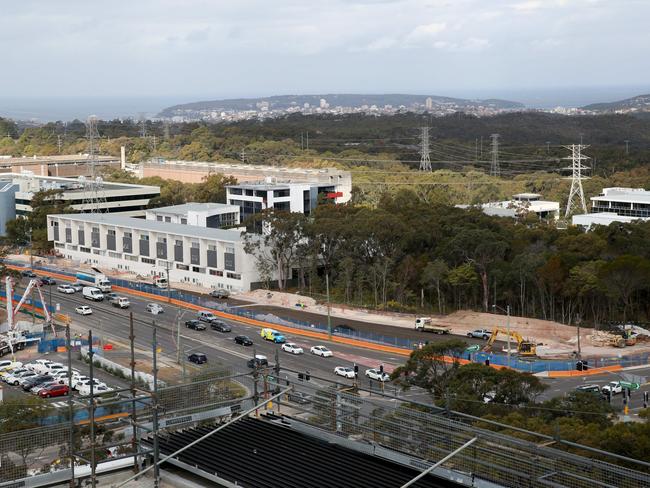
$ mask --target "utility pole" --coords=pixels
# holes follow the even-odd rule
[[[509,368],[510,366],[511,353],[510,349],[511,345],[510,326],[510,305],[507,305],[506,309],[507,313],[507,324],[506,322],[507,328],[507,364]]]
[[[158,411],[159,407],[158,402],[158,381],[157,377],[158,373],[157,360],[157,327],[154,319],[153,324],[153,357],[152,361],[153,391],[152,405],[153,409],[153,442],[154,484],[154,488],[158,488],[160,480],[159,465],[159,442]]]
[[[96,470],[96,440],[95,417],[94,381],[94,354],[93,347],[92,330],[89,330],[88,334],[89,348],[89,377],[90,381],[89,410],[89,422],[90,432],[91,468],[91,484],[92,488],[97,487]]]
[[[499,143],[498,140],[500,136],[499,134],[491,134],[492,144],[492,160],[490,170],[490,176],[500,176],[500,167],[499,162],[498,147]]]
[[[550,151],[550,141],[547,141],[546,144],[546,151],[548,155]]]
[[[242,163],[246,163],[246,155],[245,148],[242,148],[242,150],[240,154],[240,158]]]
[[[301,150],[304,150],[304,135],[302,131],[301,132],[300,136],[301,138]]]
[[[135,339],[133,317],[133,312],[129,312],[129,330],[130,352],[131,358],[130,362],[131,374],[131,382],[130,382],[132,402],[131,407],[131,416],[132,434],[131,445],[134,453],[138,452],[138,433],[136,401],[136,397],[135,368],[136,364],[135,359]],[[133,469],[135,473],[138,473],[138,458],[134,454],[134,464]]]
[[[165,267],[166,271],[167,287],[168,303],[171,303],[171,286],[169,274],[171,265],[169,261],[166,261],[166,263]]]
[[[75,426],[74,419],[74,408],[72,392],[72,349],[70,327],[70,321],[66,325],[67,362],[68,360],[68,400],[69,430],[69,454],[71,475],[70,482],[70,488],[75,488],[75,461],[76,457],[74,453],[75,452],[74,433]]]
[[[57,143],[58,153],[61,154],[62,146],[62,139],[60,134],[58,134],[57,137]]]
[[[626,155],[629,155],[629,140],[625,140],[625,145]]]
[[[421,155],[419,171],[432,171],[431,161],[430,161],[429,138],[429,127],[421,127],[420,130],[421,131],[420,138],[420,157]]]
[[[306,150],[309,150],[309,134],[307,130],[306,135]]]
[[[330,304],[329,283],[329,273],[330,272],[326,271],[326,285],[327,307],[327,313],[328,335],[328,339],[332,340],[331,339],[332,335],[331,321]]]
[[[177,356],[176,360],[177,364],[181,364],[181,346],[180,327],[181,315],[182,313],[180,309],[179,309],[176,316],[176,340],[177,352],[176,356]]]
[[[571,156],[562,159],[570,159],[572,163],[570,167],[564,169],[572,169],[571,183],[571,187],[566,209],[565,218],[569,217],[575,208],[579,205],[585,214],[587,211],[582,183],[582,180],[589,179],[583,175],[583,171],[591,169],[581,163],[589,158],[586,156],[582,155],[582,150],[590,146],[572,144],[571,146],[564,147],[572,152]],[[580,202],[574,202],[577,198]]]

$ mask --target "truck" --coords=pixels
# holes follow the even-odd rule
[[[108,301],[110,302],[112,306],[123,309],[129,308],[130,304],[129,300],[125,297],[117,296],[113,297]]]
[[[451,332],[451,328],[441,325],[435,324],[431,318],[422,317],[420,318],[416,318],[415,323],[415,330],[423,332],[431,332],[437,334],[448,334]]]
[[[160,289],[167,289],[168,287],[168,283],[166,277],[157,276],[153,278],[153,282],[152,284],[156,287]]]
[[[112,289],[110,280],[102,273],[97,270],[93,269],[92,271],[82,271],[80,270],[76,272],[76,279],[80,282],[84,284],[88,284],[92,285],[97,288],[103,292],[108,292]]]
[[[84,298],[95,301],[103,301],[104,296],[101,290],[97,287],[85,286],[82,290],[82,294]]]

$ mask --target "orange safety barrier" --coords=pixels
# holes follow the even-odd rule
[[[95,418],[95,422],[100,422],[113,420],[122,418],[130,416],[129,415],[129,413],[123,412],[119,413],[113,414],[97,417]],[[90,421],[88,420],[82,420],[77,422],[77,425],[85,425],[90,423]]]
[[[598,368],[593,368],[586,371],[571,370],[565,371],[548,371],[548,377],[552,377],[561,378],[565,377],[586,376],[591,376],[606,373],[620,371],[624,368],[620,365],[615,365],[611,366]]]

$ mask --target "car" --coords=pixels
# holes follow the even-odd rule
[[[90,384],[90,378],[86,376],[80,376],[82,375],[78,376],[74,376],[72,379],[72,387],[74,390],[78,390],[81,386]],[[99,385],[103,385],[104,383],[100,381],[95,378],[93,378],[93,383],[95,386]]]
[[[312,397],[304,392],[296,391],[290,391],[287,395],[288,401],[299,404],[307,404],[312,402]]]
[[[7,375],[3,376],[3,380],[8,384],[13,384],[17,385],[20,378],[23,374],[32,373],[34,372],[30,370],[25,368],[18,368],[7,374]]]
[[[210,296],[214,298],[223,299],[229,298],[230,294],[227,290],[223,289],[214,289],[209,292]]]
[[[206,330],[206,326],[202,323],[196,319],[192,319],[185,322],[185,326],[189,329],[200,331]]]
[[[118,298],[120,296],[115,292],[109,292],[105,293],[105,298],[110,301],[112,299]]]
[[[612,381],[606,385],[602,387],[601,391],[605,394],[609,394],[614,395],[622,393],[623,389],[622,386],[619,381]]]
[[[86,305],[76,306],[75,311],[76,313],[82,315],[88,315],[92,314],[92,309],[88,306]]]
[[[203,353],[193,353],[188,356],[188,361],[189,361],[196,364],[202,364],[207,363],[207,356]]]
[[[597,394],[601,393],[600,385],[592,384],[586,384],[588,385],[582,385],[578,386],[575,390],[578,392],[599,393]]]
[[[390,380],[390,375],[386,374],[388,373],[383,372],[379,369],[376,369],[372,368],[374,369],[369,369],[365,371],[365,376],[366,376],[371,379],[378,381],[385,382]]]
[[[69,382],[69,377],[68,372],[69,371],[66,370],[53,373],[52,375],[54,378],[54,382],[56,382],[60,384],[68,384]],[[80,375],[79,371],[73,370],[72,374],[72,378],[73,378]]]
[[[332,330],[333,333],[343,334],[347,335],[351,335],[355,332],[354,328],[346,324],[340,324],[335,326]]]
[[[214,320],[209,323],[211,324],[210,325],[211,329],[220,332],[224,333],[231,332],[232,328],[228,325],[222,321],[218,320]]]
[[[67,284],[62,284],[57,286],[57,291],[58,291],[65,294],[74,294],[75,290],[71,285]]]
[[[339,366],[334,368],[334,373],[338,376],[342,376],[349,379],[354,379],[356,376],[354,370],[354,369],[347,367],[343,367]]]
[[[3,360],[1,361],[0,362],[0,371],[4,371],[15,368],[22,367],[23,363],[18,361],[8,360]]]
[[[31,388],[30,392],[35,395],[39,395],[40,391],[41,391],[55,385],[58,385],[59,383],[55,381],[49,381],[51,382],[46,382],[38,384]]]
[[[49,370],[49,368],[58,363],[55,363],[51,361],[45,360],[41,360],[40,362],[36,362],[30,365],[28,365],[28,368],[37,373],[42,374],[46,374]]]
[[[53,377],[49,375],[37,375],[34,377],[28,378],[27,380],[21,383],[23,390],[27,391],[31,391],[31,389],[41,384],[51,382],[53,381]]]
[[[197,316],[198,320],[205,322],[211,322],[218,319],[217,318],[212,312],[206,310],[202,310],[197,313]]]
[[[12,383],[14,386],[18,386],[18,385],[22,386],[32,379],[37,377],[40,376],[39,373],[33,372],[34,371],[22,374],[20,378]]]
[[[24,277],[35,278],[37,275],[31,270],[25,270],[21,272],[21,275]]]
[[[310,348],[310,352],[315,355],[317,355],[323,357],[332,357],[333,355],[332,351],[325,347],[326,346],[319,345],[318,346],[314,346]]]
[[[69,389],[67,385],[53,385],[49,387],[41,389],[38,394],[40,396],[38,397],[47,398],[62,396],[67,396],[69,393]]]
[[[268,359],[266,356],[257,354],[254,357],[247,361],[247,364],[249,368],[257,368],[264,367],[268,366]]]
[[[286,342],[286,338],[282,334],[275,330],[270,328],[263,328],[260,332],[260,336],[267,341],[271,341],[275,343],[282,343]]]
[[[86,285],[80,282],[75,282],[70,285],[74,290],[76,292],[81,292]]]
[[[281,349],[292,354],[297,354],[295,355],[303,354],[304,352],[303,348],[294,343],[286,343],[282,345]]]
[[[253,341],[247,336],[239,335],[241,336],[236,336],[234,339],[235,343],[246,346],[251,346],[253,345]]]
[[[157,315],[157,314],[164,313],[164,309],[163,308],[160,304],[154,303],[148,303],[146,306],[146,311],[149,313]]]
[[[484,340],[488,340],[490,337],[492,333],[492,331],[485,329],[477,329],[467,333],[467,337],[470,338],[479,338]]]
[[[109,393],[113,391],[113,389],[104,384],[93,385],[92,392],[93,396],[98,395]],[[82,385],[77,388],[77,390],[80,396],[89,396],[91,393],[90,383]]]
[[[54,375],[53,374],[58,372],[67,371],[67,366],[61,364],[55,363],[54,363],[47,366],[45,372],[46,373],[50,375]]]
[[[46,276],[41,278],[40,277],[40,281],[41,285],[49,286],[51,285],[55,285],[56,283],[56,281],[52,278],[48,276]]]

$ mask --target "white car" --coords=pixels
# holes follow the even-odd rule
[[[88,315],[92,314],[92,310],[89,306],[85,305],[83,305],[76,307],[75,310],[76,313],[82,315]]]
[[[388,381],[390,380],[390,376],[386,372],[382,373],[379,369],[369,369],[365,371],[365,375],[369,378],[374,380],[383,382]]]
[[[619,381],[613,381],[607,384],[608,385],[603,386],[601,390],[604,395],[608,392],[613,396],[614,395],[622,393],[623,388],[622,387]]]
[[[25,364],[24,367],[25,368],[30,370],[34,370],[39,369],[43,366],[54,362],[50,361],[52,360],[44,359],[38,359],[36,360],[35,360]]]
[[[57,373],[65,371],[67,372],[68,367],[58,363],[54,363],[47,366],[46,369],[45,373],[54,376],[56,372]]]
[[[113,389],[102,383],[103,384],[94,385],[93,390],[93,395],[99,395],[111,392]],[[79,395],[83,396],[87,396],[91,394],[90,387],[90,383],[81,385],[77,388]]]
[[[346,378],[353,379],[355,378],[355,373],[353,369],[348,367],[342,367],[338,366],[334,370],[335,375],[342,376]]]
[[[4,360],[0,361],[0,371],[3,371],[11,369],[15,369],[23,366],[23,363],[18,361],[7,360]]]
[[[80,292],[83,290],[84,284],[79,282],[76,282],[70,285],[72,289],[76,292]]]
[[[332,351],[325,347],[325,346],[320,345],[318,346],[314,346],[310,348],[310,352],[313,354],[323,357],[332,357],[333,355]]]
[[[298,355],[304,353],[304,351],[301,347],[294,343],[284,343],[281,347],[281,349],[287,352]]]
[[[17,386],[21,377],[25,374],[35,374],[34,372],[27,369],[18,369],[3,378],[6,383]]]
[[[74,294],[75,292],[75,288],[68,284],[62,284],[57,286],[57,291],[58,291],[65,294]]]
[[[73,389],[78,390],[78,391],[85,386],[90,386],[90,378],[84,376],[80,376],[76,380],[73,377],[72,383]],[[95,387],[102,386],[107,386],[103,382],[96,380],[98,379],[93,379],[93,383]]]
[[[159,314],[164,312],[164,310],[162,306],[156,303],[148,303],[146,307],[146,311],[152,314]]]

